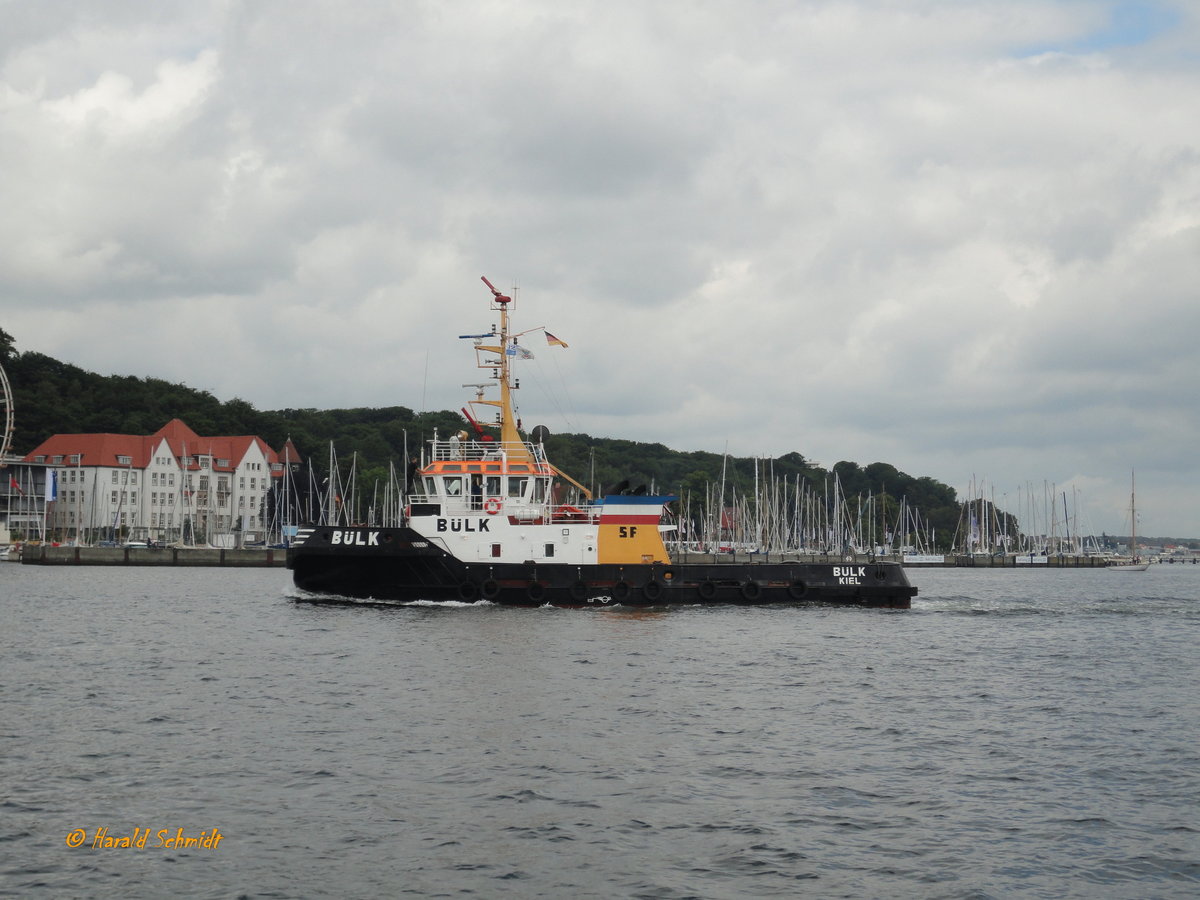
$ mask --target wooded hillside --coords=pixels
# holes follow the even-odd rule
[[[12,338],[0,329],[0,358],[13,388],[15,412],[14,451],[24,455],[54,433],[152,434],[173,418],[181,419],[200,435],[257,435],[278,449],[288,437],[319,473],[327,468],[331,441],[343,461],[356,452],[360,484],[387,479],[389,462],[403,473],[408,453],[416,453],[436,428],[443,437],[467,427],[460,413],[452,411],[417,413],[405,406],[324,410],[310,409],[258,410],[242,399],[220,400],[208,392],[154,378],[95,374],[36,352],[17,353]],[[705,451],[677,451],[660,444],[578,434],[556,434],[547,439],[547,452],[556,465],[585,485],[601,490],[622,482],[702,499],[710,485],[722,482],[743,497],[754,490],[756,479],[774,478],[794,485],[800,477],[819,493],[832,490],[835,473],[844,497],[871,496],[887,504],[889,521],[902,498],[936,531],[939,544],[949,544],[960,518],[960,508],[954,489],[929,477],[913,477],[882,461],[864,466],[843,460],[828,470],[810,464],[798,450],[770,460],[728,457]]]

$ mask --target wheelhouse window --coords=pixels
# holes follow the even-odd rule
[[[524,497],[527,486],[528,478],[524,477],[509,477],[508,482],[508,496],[511,498],[520,498]]]

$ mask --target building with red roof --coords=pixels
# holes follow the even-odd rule
[[[275,484],[302,461],[290,438],[278,452],[256,436],[200,436],[179,419],[173,419],[152,435],[94,434],[55,434],[25,456],[24,463],[45,465],[46,531],[68,538],[94,539],[105,536],[171,542],[227,543],[236,532],[246,541],[262,539],[269,528],[267,498]]]

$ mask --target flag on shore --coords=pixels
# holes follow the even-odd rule
[[[544,330],[544,333],[548,344],[552,346],[560,346],[564,348],[568,348],[568,344],[549,332]]]
[[[45,500],[49,503],[57,500],[57,470],[48,470],[46,474],[45,491]]]
[[[24,491],[18,483],[15,477],[10,475],[10,487],[18,492],[19,495],[24,496]]]

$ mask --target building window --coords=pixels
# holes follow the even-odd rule
[[[119,476],[118,475],[118,470],[114,469],[112,472],[112,480],[111,478],[113,484],[117,484]]]

